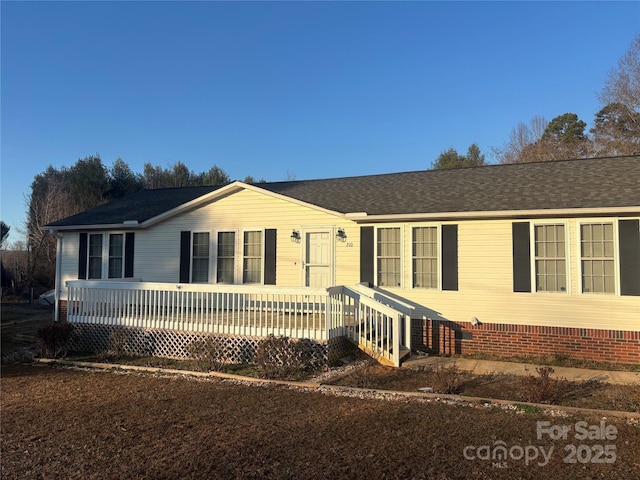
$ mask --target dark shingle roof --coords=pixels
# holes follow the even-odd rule
[[[640,156],[600,159],[592,159],[492,166],[447,170],[438,170],[319,180],[274,183],[259,185],[264,189],[342,213],[363,212],[373,215],[455,212],[555,209],[602,207],[640,206]]]
[[[267,183],[255,185],[262,189],[340,213],[365,212],[370,215],[416,214],[478,212],[496,212],[510,210],[533,210],[640,206],[640,156],[621,157],[504,165],[448,170],[437,170],[326,179]],[[140,223],[213,191],[221,187],[208,186],[170,189],[145,190],[51,224],[52,227],[120,224],[126,220],[136,220]]]
[[[219,188],[221,186],[203,186],[199,187],[175,188],[143,190],[122,198],[117,199],[111,202],[52,223],[48,226],[57,227],[120,224],[128,220],[136,220],[140,223],[180,206]]]

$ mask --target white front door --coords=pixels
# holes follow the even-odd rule
[[[309,230],[304,232],[305,250],[304,268],[305,286],[310,287],[328,287],[332,285],[333,255],[333,237],[331,229],[322,230]]]

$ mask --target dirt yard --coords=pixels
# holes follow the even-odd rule
[[[38,327],[51,321],[51,311],[45,307],[2,304],[2,367],[0,378],[1,478],[90,479],[264,478],[283,479],[315,478],[446,479],[640,479],[640,418],[565,413],[522,405],[491,406],[486,402],[463,403],[425,398],[410,398],[384,393],[384,389],[415,391],[424,384],[435,384],[429,373],[379,367],[371,364],[340,381],[348,385],[375,388],[380,392],[347,390],[339,394],[330,388],[306,389],[179,375],[168,376],[110,371],[95,371],[16,363],[31,351]],[[635,410],[640,388],[629,387],[611,390],[606,385],[590,385],[583,389],[569,388],[574,401],[583,407]],[[505,397],[509,379],[464,378],[456,386],[466,395]]]
[[[2,302],[1,307],[1,326],[0,330],[1,338],[1,352],[2,362],[5,363],[23,359],[27,356],[32,356],[37,349],[37,340],[36,335],[39,328],[53,321],[53,307],[40,305],[36,303],[10,303]]]
[[[640,421],[579,415],[567,417],[478,405],[464,406],[435,401],[413,400],[372,393],[343,396],[310,390],[273,386],[251,386],[223,380],[175,376],[87,371],[18,364],[3,366],[1,392],[2,479],[46,478],[51,479],[300,478],[558,479],[577,478],[640,479]],[[491,457],[502,445],[507,447],[507,458]],[[566,438],[550,439],[554,434],[566,430]]]

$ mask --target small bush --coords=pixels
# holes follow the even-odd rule
[[[566,379],[552,379],[550,375],[554,373],[553,367],[536,367],[537,376],[531,375],[522,378],[521,383],[523,392],[522,397],[524,401],[536,403],[556,403],[566,395],[568,386]]]
[[[189,356],[194,360],[196,369],[203,372],[216,371],[222,371],[227,363],[226,354],[226,345],[223,338],[209,336],[205,339],[193,341],[187,348]]]
[[[379,368],[380,364],[372,358],[367,358],[362,366],[352,373],[353,386],[360,388],[376,389],[379,388]]]
[[[100,353],[100,357],[106,360],[116,361],[126,357],[128,353],[130,338],[129,330],[125,327],[118,327],[111,331],[109,335],[109,338],[106,349]]]
[[[441,363],[435,365],[427,370],[430,381],[430,385],[436,393],[451,394],[459,394],[462,388],[465,378],[467,374],[459,369],[455,363],[447,365]]]
[[[69,342],[73,328],[72,324],[68,323],[61,323],[57,322],[42,327],[38,330],[37,335],[40,344],[41,356],[44,358],[57,358],[66,356],[69,348]]]
[[[269,378],[295,378],[299,377],[306,371],[310,370],[313,357],[311,347],[302,341],[291,339],[287,337],[279,337],[269,336],[258,343],[254,360],[257,367],[261,370],[264,377]]]

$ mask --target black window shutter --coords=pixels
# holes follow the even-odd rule
[[[191,242],[191,231],[181,231],[180,238],[180,260],[179,283],[189,283],[190,275],[190,262],[191,256],[190,252]]]
[[[360,241],[361,245],[360,250],[360,282],[365,282],[371,285],[375,285],[374,278],[374,227],[361,227],[360,236]]]
[[[88,237],[87,233],[79,233],[79,245],[78,268],[78,279],[87,279],[87,268],[88,246]],[[60,252],[57,253],[60,254]]]
[[[442,290],[458,291],[458,225],[443,225],[441,233],[442,239]]]
[[[530,229],[529,222],[512,222],[513,264],[513,292],[531,292],[531,269],[530,246]]]
[[[124,278],[132,278],[134,275],[134,258],[135,236],[135,232],[127,232],[125,235],[124,270]]]
[[[277,229],[265,229],[265,246],[264,269],[264,283],[267,285],[276,285],[276,237]]]
[[[619,240],[620,262],[620,295],[640,296],[640,221],[636,219],[634,220],[619,220]]]

